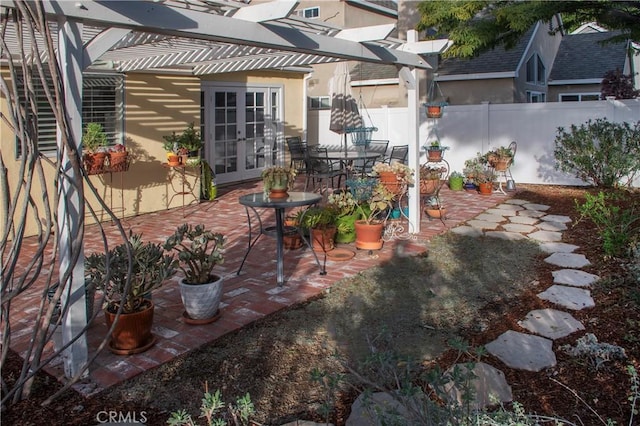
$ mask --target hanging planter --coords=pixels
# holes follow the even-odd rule
[[[369,144],[372,138],[372,133],[379,129],[376,127],[351,127],[345,129],[345,132],[351,135],[352,144],[356,146],[361,146],[368,147]]]
[[[440,89],[436,81],[437,74],[434,74],[434,77],[429,88],[427,96],[427,101],[424,105],[427,110],[427,118],[442,118],[444,107],[449,104],[444,100],[445,98]],[[443,101],[436,101],[439,97]]]
[[[443,114],[444,107],[446,106],[446,103],[428,103],[426,104],[427,112],[427,117],[430,118],[441,118]]]

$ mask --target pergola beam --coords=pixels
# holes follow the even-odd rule
[[[413,53],[387,48],[369,43],[361,43],[303,31],[274,23],[257,23],[199,11],[172,7],[160,3],[140,1],[133,2],[85,0],[81,2],[51,1],[43,3],[44,11],[53,18],[63,15],[70,19],[79,20],[86,24],[109,27],[116,27],[167,35],[253,46],[304,53],[316,52],[323,55],[342,59],[399,65],[426,69],[430,68],[424,59]],[[13,3],[7,2],[8,7]]]

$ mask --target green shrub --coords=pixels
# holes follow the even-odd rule
[[[224,426],[228,425],[245,426],[250,424],[250,418],[255,412],[255,408],[248,393],[244,396],[237,399],[236,404],[229,404],[226,408],[220,390],[216,390],[213,394],[209,392],[205,383],[205,390],[201,405],[201,413],[200,417],[206,419],[206,426]],[[191,415],[186,410],[182,409],[177,411],[172,412],[166,423],[171,426],[195,426],[196,424]]]
[[[603,242],[603,250],[605,255],[610,256],[618,256],[628,254],[631,241],[638,233],[640,229],[640,219],[636,211],[635,204],[628,208],[623,208],[615,203],[621,202],[621,196],[616,193],[605,194],[601,190],[596,197],[587,193],[585,196],[585,202],[581,205],[576,199],[576,209],[581,216],[579,220],[586,218],[590,219],[594,223],[598,229]]]
[[[590,120],[579,126],[572,125],[569,132],[559,126],[555,141],[554,155],[556,160],[555,168],[564,172],[571,173],[586,182],[599,187],[630,186],[633,179],[640,168],[640,120],[634,124],[624,123],[612,123],[604,119]]]

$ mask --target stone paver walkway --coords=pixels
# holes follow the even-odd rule
[[[562,242],[562,233],[571,221],[570,217],[550,214],[551,206],[531,203],[526,200],[512,198],[482,213],[450,231],[458,234],[475,237],[485,236],[514,240],[527,238],[539,243],[540,249],[550,255],[544,261],[559,268],[552,272],[554,284],[537,296],[550,307],[531,311],[518,324],[523,330],[509,330],[484,346],[488,352],[511,368],[537,372],[555,366],[556,360],[553,345],[554,340],[584,330],[584,325],[574,318],[567,310],[578,311],[596,306],[588,288],[601,278],[580,269],[591,265],[584,255],[576,253],[580,247]],[[484,408],[498,401],[511,402],[511,389],[500,369],[482,367],[474,370],[475,375],[474,384],[476,395],[473,405],[477,408]],[[453,399],[459,399],[462,392],[450,383],[450,394]],[[354,425],[366,424],[350,418],[347,424]]]

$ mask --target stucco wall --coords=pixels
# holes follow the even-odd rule
[[[97,192],[118,217],[129,216],[182,206],[184,198],[176,193],[184,191],[180,172],[163,166],[166,161],[166,153],[163,147],[163,136],[181,132],[193,121],[197,129],[200,125],[200,79],[189,76],[156,75],[144,73],[131,73],[125,77],[125,122],[124,126],[125,144],[132,158],[129,171],[119,173],[94,175],[89,177]],[[284,131],[286,136],[302,134],[304,110],[302,73],[266,73],[262,76],[251,74],[232,74],[215,76],[219,81],[236,81],[240,84],[277,83],[284,85]],[[4,122],[0,122],[0,144],[10,186],[13,190],[18,176],[20,161],[16,161],[15,138],[13,132]],[[184,202],[188,204],[199,199],[198,168],[187,168],[184,190],[194,193],[185,195]],[[88,202],[98,213],[99,220],[109,220],[85,184],[85,194]],[[49,193],[53,195],[54,167],[44,164],[44,177]],[[34,220],[30,219],[26,234],[33,235],[37,230]],[[36,181],[32,194],[42,194],[43,190]],[[8,109],[4,97],[0,103],[4,115]],[[41,197],[34,197],[40,213],[42,212]],[[0,227],[6,222],[3,216]],[[87,215],[87,221],[91,223],[91,218]]]

